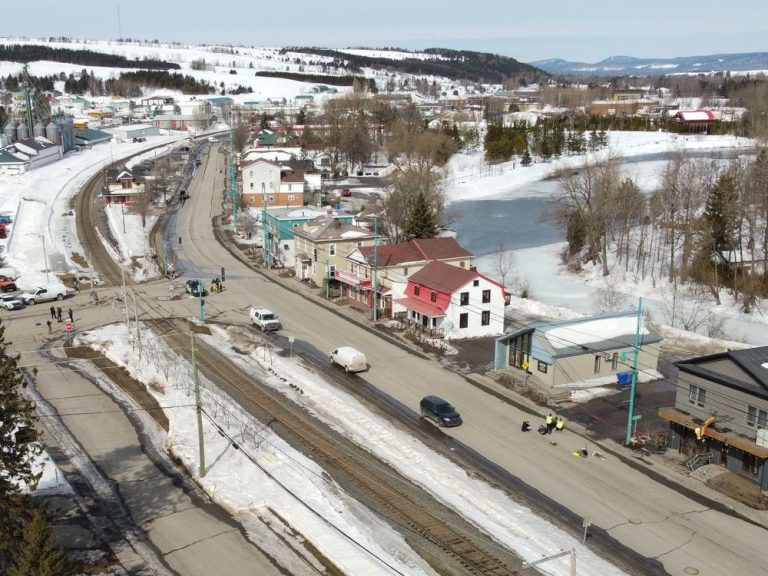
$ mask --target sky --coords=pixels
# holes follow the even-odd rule
[[[764,3],[757,0],[734,0],[728,3],[706,0],[680,6],[657,0],[630,5],[612,0],[593,0],[587,3],[562,0],[550,0],[545,4],[489,0],[483,3],[391,0],[385,3],[368,4],[350,0],[315,1],[295,0],[289,4],[257,2],[232,3],[226,7],[202,0],[136,0],[128,1],[80,0],[72,4],[55,0],[30,0],[26,2],[3,2],[0,36],[69,36],[75,38],[113,39],[118,37],[200,44],[235,44],[259,46],[396,47],[411,49],[442,47],[499,53],[524,62],[555,58],[593,63],[615,55],[658,58],[744,52],[768,51],[768,19],[749,16],[764,13]]]

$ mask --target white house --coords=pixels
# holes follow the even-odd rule
[[[280,163],[281,162],[287,162],[298,156],[300,149],[280,148],[254,148],[246,150],[242,153],[241,158],[243,162],[252,162],[259,159]]]
[[[2,149],[0,152],[0,174],[17,175],[27,172],[30,168],[30,162],[28,157],[11,151],[7,149]]]
[[[440,261],[433,261],[409,277],[404,298],[398,299],[396,303],[406,309],[408,322],[417,325],[436,336],[443,336],[447,339],[458,339],[489,336],[504,333],[504,308],[508,303],[508,298],[502,285],[480,273],[475,269],[465,269]]]
[[[16,149],[16,152],[29,158],[31,169],[40,167],[59,160],[63,157],[62,147],[41,136],[33,137],[15,142],[12,146]]]

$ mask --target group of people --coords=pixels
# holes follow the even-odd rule
[[[62,321],[62,307],[57,307],[51,306],[50,311],[51,319],[47,321],[47,325],[49,334],[52,333],[52,321],[55,320],[61,323]],[[68,314],[69,322],[72,323],[73,321],[73,313],[72,308],[68,309]]]
[[[210,288],[211,293],[218,293],[222,291],[223,289],[223,284],[221,280],[217,277],[218,278],[214,278],[211,282],[211,290]]]
[[[554,417],[550,412],[545,420],[545,423],[540,425],[537,431],[541,434],[551,434],[553,430],[560,431],[564,429],[565,422],[559,417]],[[526,420],[522,422],[521,431],[527,432],[533,429],[529,421]]]

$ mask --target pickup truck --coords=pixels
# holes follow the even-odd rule
[[[72,295],[74,292],[60,283],[53,283],[19,294],[18,298],[23,301],[26,305],[33,305],[40,302],[56,300],[62,300],[67,296]]]
[[[267,308],[261,307],[251,307],[250,312],[250,319],[252,324],[259,327],[264,332],[280,330],[282,327],[277,315]]]

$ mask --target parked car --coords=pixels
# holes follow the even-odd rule
[[[7,238],[8,231],[6,225],[2,224],[0,224],[0,239],[4,239]]]
[[[208,295],[203,282],[197,279],[193,279],[187,281],[185,285],[185,291],[189,294],[196,297]]]
[[[133,137],[133,142],[136,143],[146,142],[146,138],[144,137]]]
[[[14,279],[7,276],[0,276],[0,289],[3,292],[12,292],[18,290]]]
[[[350,188],[342,188],[341,191],[341,196],[344,197],[351,197],[352,195]]]
[[[420,403],[421,415],[425,418],[433,421],[439,426],[451,427],[458,426],[462,424],[461,416],[451,404],[445,400],[435,395],[430,395],[423,398]]]
[[[64,297],[74,294],[74,291],[68,288],[61,283],[51,283],[17,295],[26,305],[33,305],[40,302],[55,300],[63,300]]]
[[[10,216],[6,214],[0,214],[0,224],[5,224],[3,225],[11,224],[12,220]]]
[[[24,308],[24,303],[15,295],[5,295],[0,297],[0,304],[8,310],[15,310]]]
[[[262,307],[251,307],[250,312],[250,319],[252,324],[260,328],[263,332],[280,330],[282,327],[277,315],[269,309]]]
[[[348,346],[343,346],[333,350],[330,354],[330,358],[332,362],[344,368],[346,372],[358,372],[368,370],[367,360],[364,354],[355,348]]]

